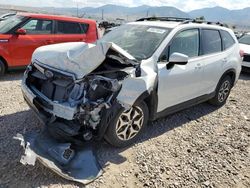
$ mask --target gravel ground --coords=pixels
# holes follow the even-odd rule
[[[191,187],[250,187],[250,74],[243,74],[238,82],[237,86],[233,89],[227,104],[223,107],[218,109],[211,106],[205,103],[156,121],[149,124],[147,132],[143,136],[140,141],[133,146],[122,149],[115,149],[104,143],[98,144],[97,153],[101,164],[105,172],[102,177],[86,187]],[[19,160],[23,150],[19,145],[18,141],[11,139],[18,133],[23,133],[26,131],[41,129],[41,125],[33,113],[24,102],[20,88],[22,73],[11,73],[0,79],[0,183],[0,188],[11,187],[41,187],[62,188],[83,187],[82,185],[69,181],[63,179],[38,163],[34,167],[20,165]]]

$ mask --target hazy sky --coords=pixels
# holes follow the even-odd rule
[[[79,6],[82,7],[89,6],[96,7],[101,6],[107,4],[112,4],[128,6],[150,5],[153,6],[173,6],[179,9],[186,11],[188,11],[205,7],[209,7],[220,6],[230,9],[239,9],[247,7],[250,7],[249,0],[0,0],[0,4],[22,5],[25,6],[36,6],[41,7],[45,6],[60,7],[71,7],[76,6],[76,2],[78,2]]]

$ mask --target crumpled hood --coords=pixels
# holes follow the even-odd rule
[[[241,44],[240,42],[239,46],[240,44],[240,49],[244,51],[244,53],[249,54],[250,54],[250,45],[245,44]]]
[[[130,60],[134,60],[136,59],[121,48],[113,43],[100,42],[96,44],[93,44],[81,42],[72,42],[68,43],[57,44],[40,47],[36,49],[32,56],[32,62],[37,61],[41,63],[60,70],[75,74],[77,79],[83,78],[87,74],[95,70],[98,66],[102,64],[106,57],[106,53],[107,53],[109,49],[113,49],[125,57]]]

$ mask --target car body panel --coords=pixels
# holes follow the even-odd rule
[[[9,47],[11,59],[11,61],[10,65],[20,66],[24,66],[31,62],[31,55],[35,50],[37,47],[41,46],[48,45],[48,41],[52,41],[54,36],[52,35],[30,35],[26,34],[28,35],[14,35],[10,38],[9,43],[10,47]]]
[[[204,67],[200,65],[200,66],[196,65],[200,63],[199,58],[190,59],[187,65],[175,65],[171,70],[166,68],[167,63],[163,63],[159,62],[158,65],[158,79],[159,81],[158,90],[162,92],[158,92],[158,107],[157,112],[160,112],[167,108],[197,97],[203,94],[201,88],[204,83],[202,79],[202,75],[204,74]]]
[[[86,74],[90,73],[94,70],[105,60],[107,51],[111,49],[115,50],[130,60],[135,60],[132,56],[120,48],[116,45],[111,43],[102,43],[94,44],[79,42],[69,43],[57,44],[46,46],[41,47],[37,49],[33,54],[32,58],[32,62],[37,61],[41,63],[62,71],[69,72],[76,75],[76,79],[82,79]]]

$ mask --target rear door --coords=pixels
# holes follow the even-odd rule
[[[81,24],[77,22],[61,21],[56,21],[56,25],[55,40],[56,43],[73,42],[83,42],[87,39],[86,38],[87,27],[83,27],[84,25],[83,23],[81,26]]]
[[[223,52],[222,39],[219,30],[211,29],[202,29],[201,32],[201,61],[204,67],[204,74],[203,74],[201,79],[203,80],[204,84],[202,85],[202,89],[208,94],[214,92],[219,80],[223,73],[222,71],[223,67],[227,62],[228,61],[227,54],[228,53]]]
[[[30,63],[32,54],[36,48],[37,48],[44,45],[52,44],[54,43],[53,28],[53,22],[52,20],[48,20],[38,19],[33,18],[24,23],[21,28],[26,30],[26,34],[24,35],[13,34],[9,41],[10,47],[10,54],[15,64],[15,66],[24,66],[29,64]]]

